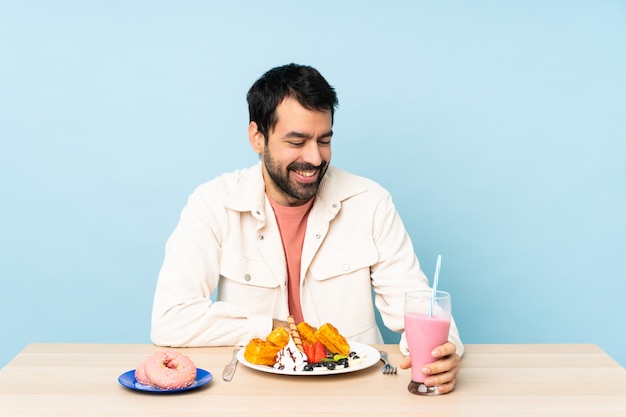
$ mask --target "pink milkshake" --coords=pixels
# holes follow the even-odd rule
[[[404,318],[406,335],[409,348],[412,366],[412,380],[418,382],[423,382],[425,377],[420,370],[426,365],[435,361],[431,353],[435,347],[442,345],[448,340],[450,325],[450,317],[445,317],[435,316],[429,317],[428,314],[410,312],[406,312]]]
[[[420,291],[407,292],[405,296],[405,307],[404,314],[405,332],[411,360],[412,378],[408,388],[409,392],[420,395],[439,395],[437,387],[428,386],[424,385],[425,375],[420,371],[424,366],[436,361],[432,356],[432,351],[437,347],[444,344],[448,339],[451,320],[451,309],[450,294],[443,291],[424,290]]]

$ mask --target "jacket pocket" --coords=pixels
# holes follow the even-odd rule
[[[222,252],[220,264],[220,276],[217,293],[218,300],[234,304],[239,306],[251,314],[270,316],[275,317],[286,302],[282,294],[283,290],[275,276],[263,260],[251,258],[237,252]]]
[[[344,275],[352,274],[356,271],[366,268],[368,269],[378,261],[378,251],[372,239],[369,237],[361,240],[351,241],[339,246],[325,246],[320,249],[316,258],[310,266],[310,276],[317,281],[321,281]]]
[[[256,259],[249,257],[242,253],[234,251],[222,251],[220,261],[220,279],[226,279],[240,285],[265,288],[276,288],[280,286],[278,281],[271,270],[263,259]]]

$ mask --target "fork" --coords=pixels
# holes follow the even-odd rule
[[[387,375],[388,374],[397,374],[397,368],[391,365],[389,361],[387,352],[383,351],[379,351],[380,355],[381,355],[381,359],[385,364],[383,368],[382,369],[382,373]]]

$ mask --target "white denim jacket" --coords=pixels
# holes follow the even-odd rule
[[[152,342],[165,346],[200,346],[245,345],[253,337],[264,337],[271,331],[272,319],[286,320],[288,313],[286,260],[276,220],[266,196],[260,163],[250,168],[223,175],[197,188],[190,197],[177,226],[167,243],[165,258],[158,279],[152,314]],[[330,321],[348,340],[370,344],[383,343],[375,318],[372,291],[376,305],[386,326],[393,331],[402,332],[404,292],[414,289],[428,289],[428,282],[421,270],[410,239],[387,191],[372,181],[330,166],[322,181],[308,219],[301,260],[301,305],[305,321],[316,327]],[[450,340],[456,344],[458,353],[463,354],[463,348],[454,321],[450,331]],[[407,354],[404,333],[399,346]]]

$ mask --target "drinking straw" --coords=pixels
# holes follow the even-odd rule
[[[439,277],[439,273],[441,264],[441,255],[438,255],[436,263],[436,267],[434,277],[432,291],[431,301],[429,311],[429,317],[432,317],[432,313],[433,313],[436,295]]]

